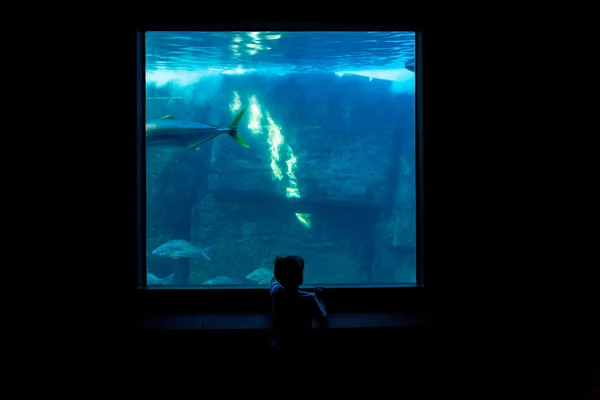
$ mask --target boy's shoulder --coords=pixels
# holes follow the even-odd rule
[[[279,294],[283,294],[284,293],[284,289],[279,282],[275,279],[273,279],[270,284],[270,290],[271,296],[275,296]],[[306,298],[316,297],[314,293],[300,290],[296,290],[296,294],[297,293],[299,297],[308,297]]]
[[[272,279],[270,285],[270,291],[271,295],[274,295],[275,294],[283,291],[283,287],[281,285],[276,279]]]

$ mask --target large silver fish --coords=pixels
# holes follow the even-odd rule
[[[164,278],[159,278],[155,275],[149,272],[147,272],[147,284],[150,285],[163,285],[172,284],[175,273],[173,273]]]
[[[274,274],[273,270],[266,268],[262,267],[255,270],[246,276],[246,279],[257,282],[257,283],[262,284],[269,284]]]
[[[203,257],[210,261],[211,259],[211,247],[205,248],[200,248],[184,240],[169,240],[152,251],[153,255],[175,259],[184,258],[190,258]]]
[[[236,142],[245,147],[250,147],[238,133],[238,126],[248,107],[246,107],[240,110],[228,127],[224,127],[188,121],[175,120],[172,115],[168,115],[156,120],[151,120],[146,123],[146,142],[147,146],[158,146],[168,148],[187,148],[191,150],[197,150],[200,145],[223,134],[227,134],[233,138]]]

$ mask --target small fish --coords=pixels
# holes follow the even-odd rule
[[[223,127],[188,121],[175,120],[172,115],[168,115],[156,120],[146,122],[146,142],[147,146],[158,146],[166,148],[187,148],[191,150],[197,150],[201,144],[213,139],[223,134],[228,134],[237,142],[244,147],[250,147],[238,133],[238,127],[240,122],[246,111],[247,107],[241,109],[228,127]]]
[[[306,228],[311,228],[312,225],[311,220],[311,214],[303,213],[295,213],[295,214],[297,218],[303,226],[308,227]]]
[[[155,275],[151,273],[147,272],[147,285],[163,285],[172,284],[175,273],[171,273],[171,274],[164,278],[159,278]]]
[[[218,276],[210,279],[202,283],[202,285],[237,285],[241,284],[241,282],[235,279],[225,276]]]
[[[195,258],[201,256],[210,261],[211,261],[211,253],[212,247],[200,248],[184,240],[169,240],[152,251],[153,255],[175,259],[184,258]]]
[[[255,270],[246,276],[246,279],[254,281],[260,284],[268,284],[272,278],[273,276],[273,270],[266,268],[262,267],[264,268],[259,268]]]

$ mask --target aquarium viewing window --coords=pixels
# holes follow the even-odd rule
[[[145,142],[145,272],[142,286],[153,287],[240,288],[267,287],[273,275],[274,256],[299,255],[305,259],[304,284],[330,286],[413,286],[417,284],[418,174],[416,85],[416,32],[200,32],[148,31],[142,40],[145,75]]]

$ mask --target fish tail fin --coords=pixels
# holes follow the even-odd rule
[[[163,284],[173,284],[173,280],[175,275],[175,273],[171,273],[171,274],[164,278],[163,282],[165,283]]]
[[[200,249],[200,251],[203,257],[207,259],[208,261],[212,261],[211,260],[212,247],[207,247],[209,248]]]
[[[238,128],[239,124],[245,113],[248,107],[243,107],[238,113],[233,120],[229,126],[229,130],[228,134],[237,142],[244,147],[248,148],[250,147],[238,133]]]

